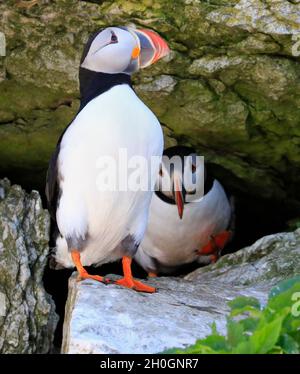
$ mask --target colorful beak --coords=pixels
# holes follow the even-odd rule
[[[179,184],[178,180],[175,180],[174,185],[174,193],[175,201],[177,206],[178,212],[180,218],[181,220],[183,216],[184,206],[184,197],[183,192],[180,188],[180,184]]]
[[[155,32],[151,30],[145,29],[135,29],[134,32],[139,39],[140,49],[139,62],[140,68],[146,67],[152,64],[169,54],[170,50],[165,40],[161,37]]]

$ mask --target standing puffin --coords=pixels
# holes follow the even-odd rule
[[[145,292],[155,292],[154,288],[134,280],[131,271],[131,261],[143,237],[146,228],[150,203],[163,149],[163,136],[160,124],[156,117],[144,103],[137,96],[131,86],[131,74],[155,62],[169,53],[167,43],[156,33],[150,30],[139,30],[127,27],[108,27],[92,35],[85,48],[80,63],[80,83],[81,103],[79,111],[73,120],[60,137],[55,151],[50,161],[47,178],[46,193],[50,210],[58,229],[54,258],[57,264],[64,267],[76,267],[81,279],[89,278],[102,282],[107,282],[103,277],[89,274],[82,266],[98,265],[122,258],[124,277],[116,283],[122,286]],[[99,162],[107,157],[114,161],[117,171],[125,167],[119,157],[120,149],[126,150],[128,159],[138,156],[150,162],[154,155],[157,162],[152,162],[150,179],[154,180],[153,186],[146,190],[99,189],[98,179],[101,172]],[[116,171],[108,169],[112,174]]]
[[[151,202],[148,225],[145,236],[135,256],[135,260],[148,272],[149,276],[155,276],[159,273],[170,273],[183,265],[198,261],[204,260],[203,256],[209,256],[212,262],[216,261],[221,251],[229,240],[232,232],[228,229],[232,221],[232,208],[223,188],[219,182],[207,175],[206,170],[196,163],[196,153],[193,148],[182,146],[175,146],[165,150],[163,159],[157,182],[158,189],[154,194]],[[192,196],[195,192],[195,186],[199,187],[204,184],[204,195],[193,201]],[[180,165],[169,168],[169,161],[175,156],[180,157],[181,161]],[[191,197],[190,201],[186,203],[186,196]],[[163,186],[169,186],[169,189],[162,190]]]

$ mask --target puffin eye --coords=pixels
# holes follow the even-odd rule
[[[195,173],[196,169],[196,165],[192,164],[191,167],[192,173]]]
[[[111,33],[111,43],[117,43],[118,41],[118,39],[116,35],[112,30]]]

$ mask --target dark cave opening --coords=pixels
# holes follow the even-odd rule
[[[234,237],[230,244],[224,250],[222,255],[231,253],[251,244],[263,236],[288,230],[287,222],[292,219],[299,217],[299,212],[283,201],[277,201],[258,198],[247,193],[243,193],[237,189],[226,185],[226,178],[223,179],[217,174],[218,179],[222,182],[227,192],[235,196],[235,232]],[[56,270],[52,270],[47,266],[43,278],[46,291],[51,295],[56,305],[56,311],[60,318],[55,335],[54,348],[54,352],[59,352],[62,340],[62,333],[65,304],[67,299],[68,289],[68,280],[73,271],[72,269]],[[1,173],[3,177],[8,177],[12,183],[18,183],[29,192],[33,189],[38,190],[41,194],[45,208],[46,206],[44,191],[45,171],[39,171],[31,178],[27,175],[26,180],[16,173],[11,172],[7,173]],[[104,275],[113,274],[122,275],[121,261],[104,265],[98,268],[89,267],[88,270],[91,274],[97,274]],[[135,277],[146,278],[146,273],[136,264],[134,264],[133,270]],[[180,270],[175,276],[181,276],[191,271],[200,266],[192,264]],[[50,242],[50,247],[54,246],[54,242]]]

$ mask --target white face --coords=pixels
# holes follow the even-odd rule
[[[187,194],[192,194],[196,192],[195,185],[199,187],[203,182],[205,177],[204,176],[204,171],[203,164],[197,164],[196,159],[197,155],[194,153],[185,158],[184,169],[184,186]]]
[[[135,34],[117,27],[109,27],[100,32],[93,41],[87,54],[81,66],[92,71],[113,74],[125,72],[132,60],[132,55],[135,48],[139,46],[139,41]]]
[[[161,191],[166,196],[170,198],[173,198],[173,179],[172,174],[169,167],[169,164],[162,162],[160,169],[158,178],[156,182],[156,189]]]

